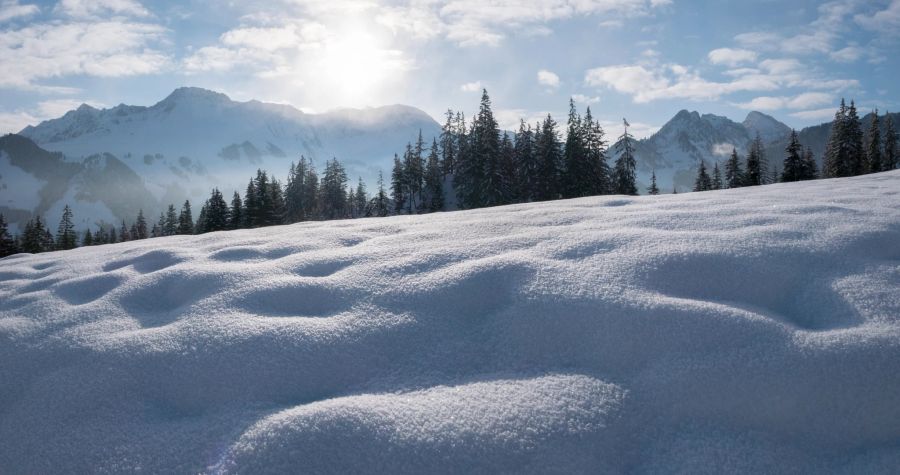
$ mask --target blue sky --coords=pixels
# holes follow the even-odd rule
[[[16,131],[28,124],[55,117],[83,102],[102,107],[121,103],[151,105],[184,84],[222,91],[236,99],[288,103],[307,111],[401,103],[420,107],[438,119],[447,108],[475,111],[481,86],[489,90],[501,125],[512,128],[520,117],[533,121],[549,112],[564,120],[569,96],[586,105],[616,134],[625,115],[641,137],[653,132],[682,108],[742,119],[749,109],[766,112],[796,128],[827,121],[841,97],[855,98],[861,109],[898,110],[900,0],[775,1],[631,0],[401,0],[287,0],[263,2],[96,0],[63,0],[58,2],[0,1],[0,132]]]

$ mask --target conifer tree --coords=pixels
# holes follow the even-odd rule
[[[803,162],[803,180],[812,180],[818,178],[818,168],[811,147],[807,147],[804,155]]]
[[[118,240],[120,242],[126,242],[131,240],[131,235],[126,224],[125,220],[123,219],[120,226]]]
[[[441,211],[444,207],[443,184],[443,174],[438,153],[438,145],[436,140],[433,140],[432,146],[426,163],[425,180],[425,195],[426,199],[425,208],[431,212]]]
[[[714,164],[712,179],[712,190],[719,190],[723,189],[724,185],[721,174],[720,169],[718,165],[718,160]]]
[[[849,164],[847,140],[847,108],[843,98],[839,108],[836,112],[832,124],[823,160],[823,175],[828,178],[850,176],[851,172]]]
[[[46,252],[51,251],[57,248],[53,235],[48,227],[45,227],[42,234],[41,239],[42,252]],[[113,230],[113,237],[114,235],[114,228]]]
[[[135,224],[135,232],[133,236],[134,239],[147,239],[148,235],[147,223],[143,213],[142,209],[140,209],[136,219]]]
[[[65,205],[58,228],[56,243],[58,249],[65,250],[72,249],[77,246],[77,237],[74,229],[74,225],[72,220],[73,216],[72,212],[69,206]]]
[[[705,161],[701,160],[698,171],[693,191],[697,192],[700,191],[708,191],[712,189],[712,182],[710,177],[706,169]]]
[[[283,189],[279,180],[272,178],[267,189],[268,201],[270,208],[266,225],[278,225],[284,223],[285,209],[285,203]]]
[[[247,186],[244,197],[243,227],[248,228],[253,228],[258,226],[257,222],[259,211],[259,203],[257,197],[256,182],[251,178]]]
[[[407,143],[403,161],[403,171],[405,175],[403,181],[405,185],[404,195],[406,199],[407,208],[406,211],[410,214],[414,214],[418,209],[421,203],[420,191],[422,187],[423,177],[420,164],[420,157],[416,151],[411,143]]]
[[[41,244],[42,242],[41,235],[43,230],[36,225],[35,219],[30,219],[25,225],[22,237],[21,247],[23,252],[35,254],[42,252]],[[40,225],[40,218],[37,216],[37,225]]]
[[[734,147],[731,155],[725,166],[725,185],[729,188],[735,188],[743,186],[745,181],[744,177],[744,173],[741,166],[739,157]]]
[[[358,177],[358,182],[354,196],[354,201],[353,206],[355,210],[355,214],[354,217],[361,217],[365,216],[367,204],[368,204],[368,195],[365,183],[364,182],[361,177]],[[438,170],[439,174],[440,170]]]
[[[132,223],[129,230],[129,234],[132,240],[137,239],[136,235],[138,235],[136,223]]]
[[[457,153],[457,143],[454,119],[454,112],[449,108],[446,113],[446,121],[442,128],[440,139],[440,154],[443,175],[449,175],[454,173]]]
[[[243,203],[238,192],[234,191],[229,212],[229,216],[228,229],[239,229],[244,227],[244,216]]]
[[[535,172],[535,187],[533,199],[537,201],[543,201],[556,199],[560,198],[560,175],[562,159],[562,151],[556,128],[558,123],[548,114],[541,125],[536,137],[534,150],[537,168]]]
[[[660,190],[659,189],[657,185],[657,182],[655,172],[655,168],[652,172],[651,177],[651,183],[647,190],[649,195],[658,195]]]
[[[375,216],[376,217],[384,217],[389,215],[389,200],[384,187],[383,176],[382,172],[380,170],[377,183],[378,189],[375,195],[366,208],[366,216],[369,217]]]
[[[563,152],[563,165],[560,177],[560,191],[563,197],[568,198],[586,196],[590,194],[590,188],[591,172],[582,133],[582,120],[576,109],[574,100],[570,97],[566,137]]]
[[[0,213],[0,258],[2,258],[14,254],[18,252],[16,244],[9,232],[7,223],[3,215]]]
[[[744,176],[746,186],[754,186],[766,184],[769,180],[767,163],[764,154],[762,140],[758,132],[755,138],[751,143],[747,158],[746,169]]]
[[[530,125],[526,125],[525,121],[521,119],[519,129],[515,137],[515,160],[518,165],[515,190],[516,201],[523,202],[528,202],[534,200],[536,196],[536,191],[537,163],[535,159],[534,146],[534,133]]]
[[[92,231],[89,229],[84,232],[84,234],[82,240],[82,245],[83,247],[92,246],[94,245]]]
[[[605,133],[599,122],[593,120],[590,107],[587,107],[585,115],[582,121],[582,128],[581,132],[588,163],[587,169],[588,177],[584,185],[587,195],[598,195],[610,192],[610,169],[607,163]]]
[[[394,211],[398,214],[404,210],[406,204],[407,176],[403,164],[395,153],[394,162],[392,173],[392,197],[394,204]]]
[[[177,213],[173,204],[169,204],[166,212],[164,221],[162,223],[163,236],[168,236],[175,235],[177,232],[179,222]]]
[[[116,230],[114,225],[110,225],[107,234],[105,243],[109,244],[113,244],[118,243]]]
[[[191,206],[189,200],[186,200],[182,208],[178,218],[178,225],[176,231],[177,234],[185,235],[193,234],[194,228],[194,223],[191,211]]]
[[[847,156],[850,176],[854,176],[862,174],[866,171],[866,160],[863,142],[864,137],[863,135],[861,122],[855,105],[855,101],[851,100],[850,106],[847,112],[846,126]]]
[[[213,188],[211,195],[205,204],[205,215],[198,219],[198,223],[202,223],[201,227],[203,232],[214,232],[229,229],[230,218],[228,205],[224,199],[223,195],[218,188]]]
[[[347,199],[346,192],[348,179],[344,168],[336,158],[331,159],[333,160],[327,162],[323,176],[321,186],[321,214],[322,218],[327,220],[343,218],[347,216]]]
[[[209,205],[209,200],[207,199],[200,208],[200,212],[198,213],[198,217],[194,225],[193,230],[194,234],[203,234],[209,231],[206,228],[208,211]]]
[[[618,194],[631,195],[637,195],[636,180],[636,165],[634,157],[633,138],[628,132],[628,124],[627,120],[623,119],[625,127],[623,134],[619,137],[617,147],[620,154],[615,164],[615,191]]]
[[[878,109],[875,109],[870,127],[866,136],[866,142],[865,146],[867,171],[870,173],[876,173],[884,170],[881,142],[881,133],[879,125]]]
[[[806,163],[801,155],[803,152],[802,146],[799,142],[799,138],[796,130],[792,130],[790,136],[789,143],[785,150],[786,154],[783,164],[783,168],[781,177],[781,181],[786,182],[800,181],[806,179]]]
[[[887,112],[885,119],[885,129],[883,141],[884,143],[884,155],[883,153],[884,170],[892,170],[896,168],[900,165],[900,157],[897,156],[900,151],[897,147],[898,137],[897,133],[894,127],[893,117]]]

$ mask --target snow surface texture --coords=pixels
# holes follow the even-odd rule
[[[890,473],[900,464],[900,171],[862,177],[714,192],[642,197],[600,197],[423,216],[326,222],[150,240],[0,260],[0,473],[168,472],[593,473],[813,472]]]

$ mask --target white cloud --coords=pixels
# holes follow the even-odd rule
[[[769,111],[785,109],[806,109],[831,103],[833,99],[832,94],[817,92],[807,92],[792,97],[788,96],[773,97],[769,96],[758,97],[746,103],[736,104],[738,107],[749,110]]]
[[[105,77],[116,77],[155,73],[167,67],[170,62],[170,56],[152,47],[162,41],[168,30],[155,24],[114,21],[95,22],[55,23],[36,24],[15,30],[0,31],[0,69],[5,72],[0,78],[0,87],[63,92],[58,88],[42,86],[34,82],[44,79],[77,74]]]
[[[884,9],[873,13],[869,15],[865,14],[857,14],[854,18],[855,22],[861,26],[868,29],[891,35],[896,35],[900,34],[900,0],[892,0],[890,4]]]
[[[575,94],[571,97],[576,103],[585,104],[587,105],[599,103],[601,99],[599,96],[593,96],[593,97],[581,94]]]
[[[825,120],[833,118],[835,113],[836,108],[824,108],[820,109],[795,112],[790,114],[793,118],[794,117],[805,120]]]
[[[460,90],[464,92],[481,92],[484,87],[481,81],[475,81],[467,83],[460,85]]]
[[[537,77],[538,83],[544,86],[551,88],[557,88],[560,83],[560,79],[558,75],[550,71],[541,69],[537,73]]]
[[[32,16],[38,13],[40,10],[38,6],[31,4],[21,4],[16,0],[3,0],[0,4],[0,22],[3,22],[11,20],[15,18],[24,18]]]
[[[462,46],[486,45],[498,45],[510,32],[533,34],[546,34],[549,30],[545,23],[567,19],[577,16],[602,16],[605,27],[617,27],[624,18],[649,15],[656,8],[669,4],[671,0],[495,0],[488,2],[477,0],[452,0],[445,2],[425,0],[408,0],[396,6],[381,6],[375,20],[395,31],[407,31],[417,38],[424,39],[442,36]]]
[[[754,51],[743,49],[720,48],[710,51],[708,54],[708,58],[712,64],[724,64],[732,67],[744,63],[756,61],[758,54]]]
[[[866,52],[861,48],[856,46],[849,46],[839,50],[830,53],[830,57],[834,60],[840,62],[854,62],[860,59]]]
[[[723,157],[727,157],[731,155],[732,151],[736,148],[734,144],[722,142],[723,143],[717,143],[712,145],[711,151],[714,155]]]
[[[142,5],[138,2],[133,0],[61,0],[54,10],[68,16],[82,19],[102,16],[110,14],[117,15],[139,17],[145,17],[150,16],[150,12]]]

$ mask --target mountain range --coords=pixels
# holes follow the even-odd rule
[[[0,138],[0,211],[17,231],[32,215],[41,214],[53,224],[66,204],[72,206],[79,230],[103,222],[112,224],[132,220],[141,208],[151,221],[168,203],[202,202],[216,185],[229,197],[233,189],[242,192],[256,168],[267,169],[277,177],[285,177],[291,162],[305,154],[322,168],[324,161],[337,156],[346,167],[352,184],[358,175],[373,187],[380,171],[389,177],[393,156],[421,132],[427,143],[440,134],[440,125],[421,109],[403,105],[341,110],[318,114],[305,113],[289,105],[252,101],[238,102],[219,92],[187,87],[178,89],[152,107],[122,105],[102,110],[84,104],[60,117]],[[754,110],[740,124],[726,117],[681,110],[653,136],[635,142],[639,191],[644,192],[654,171],[662,192],[691,190],[699,162],[723,162],[734,148],[743,156],[757,133],[764,141],[769,162],[779,166],[791,128],[772,117]],[[799,131],[801,143],[811,147],[820,162],[830,128],[830,122]],[[616,143],[611,148],[611,161],[618,157]],[[862,120],[867,129],[871,113]],[[900,114],[894,114],[895,122],[900,123]]]

